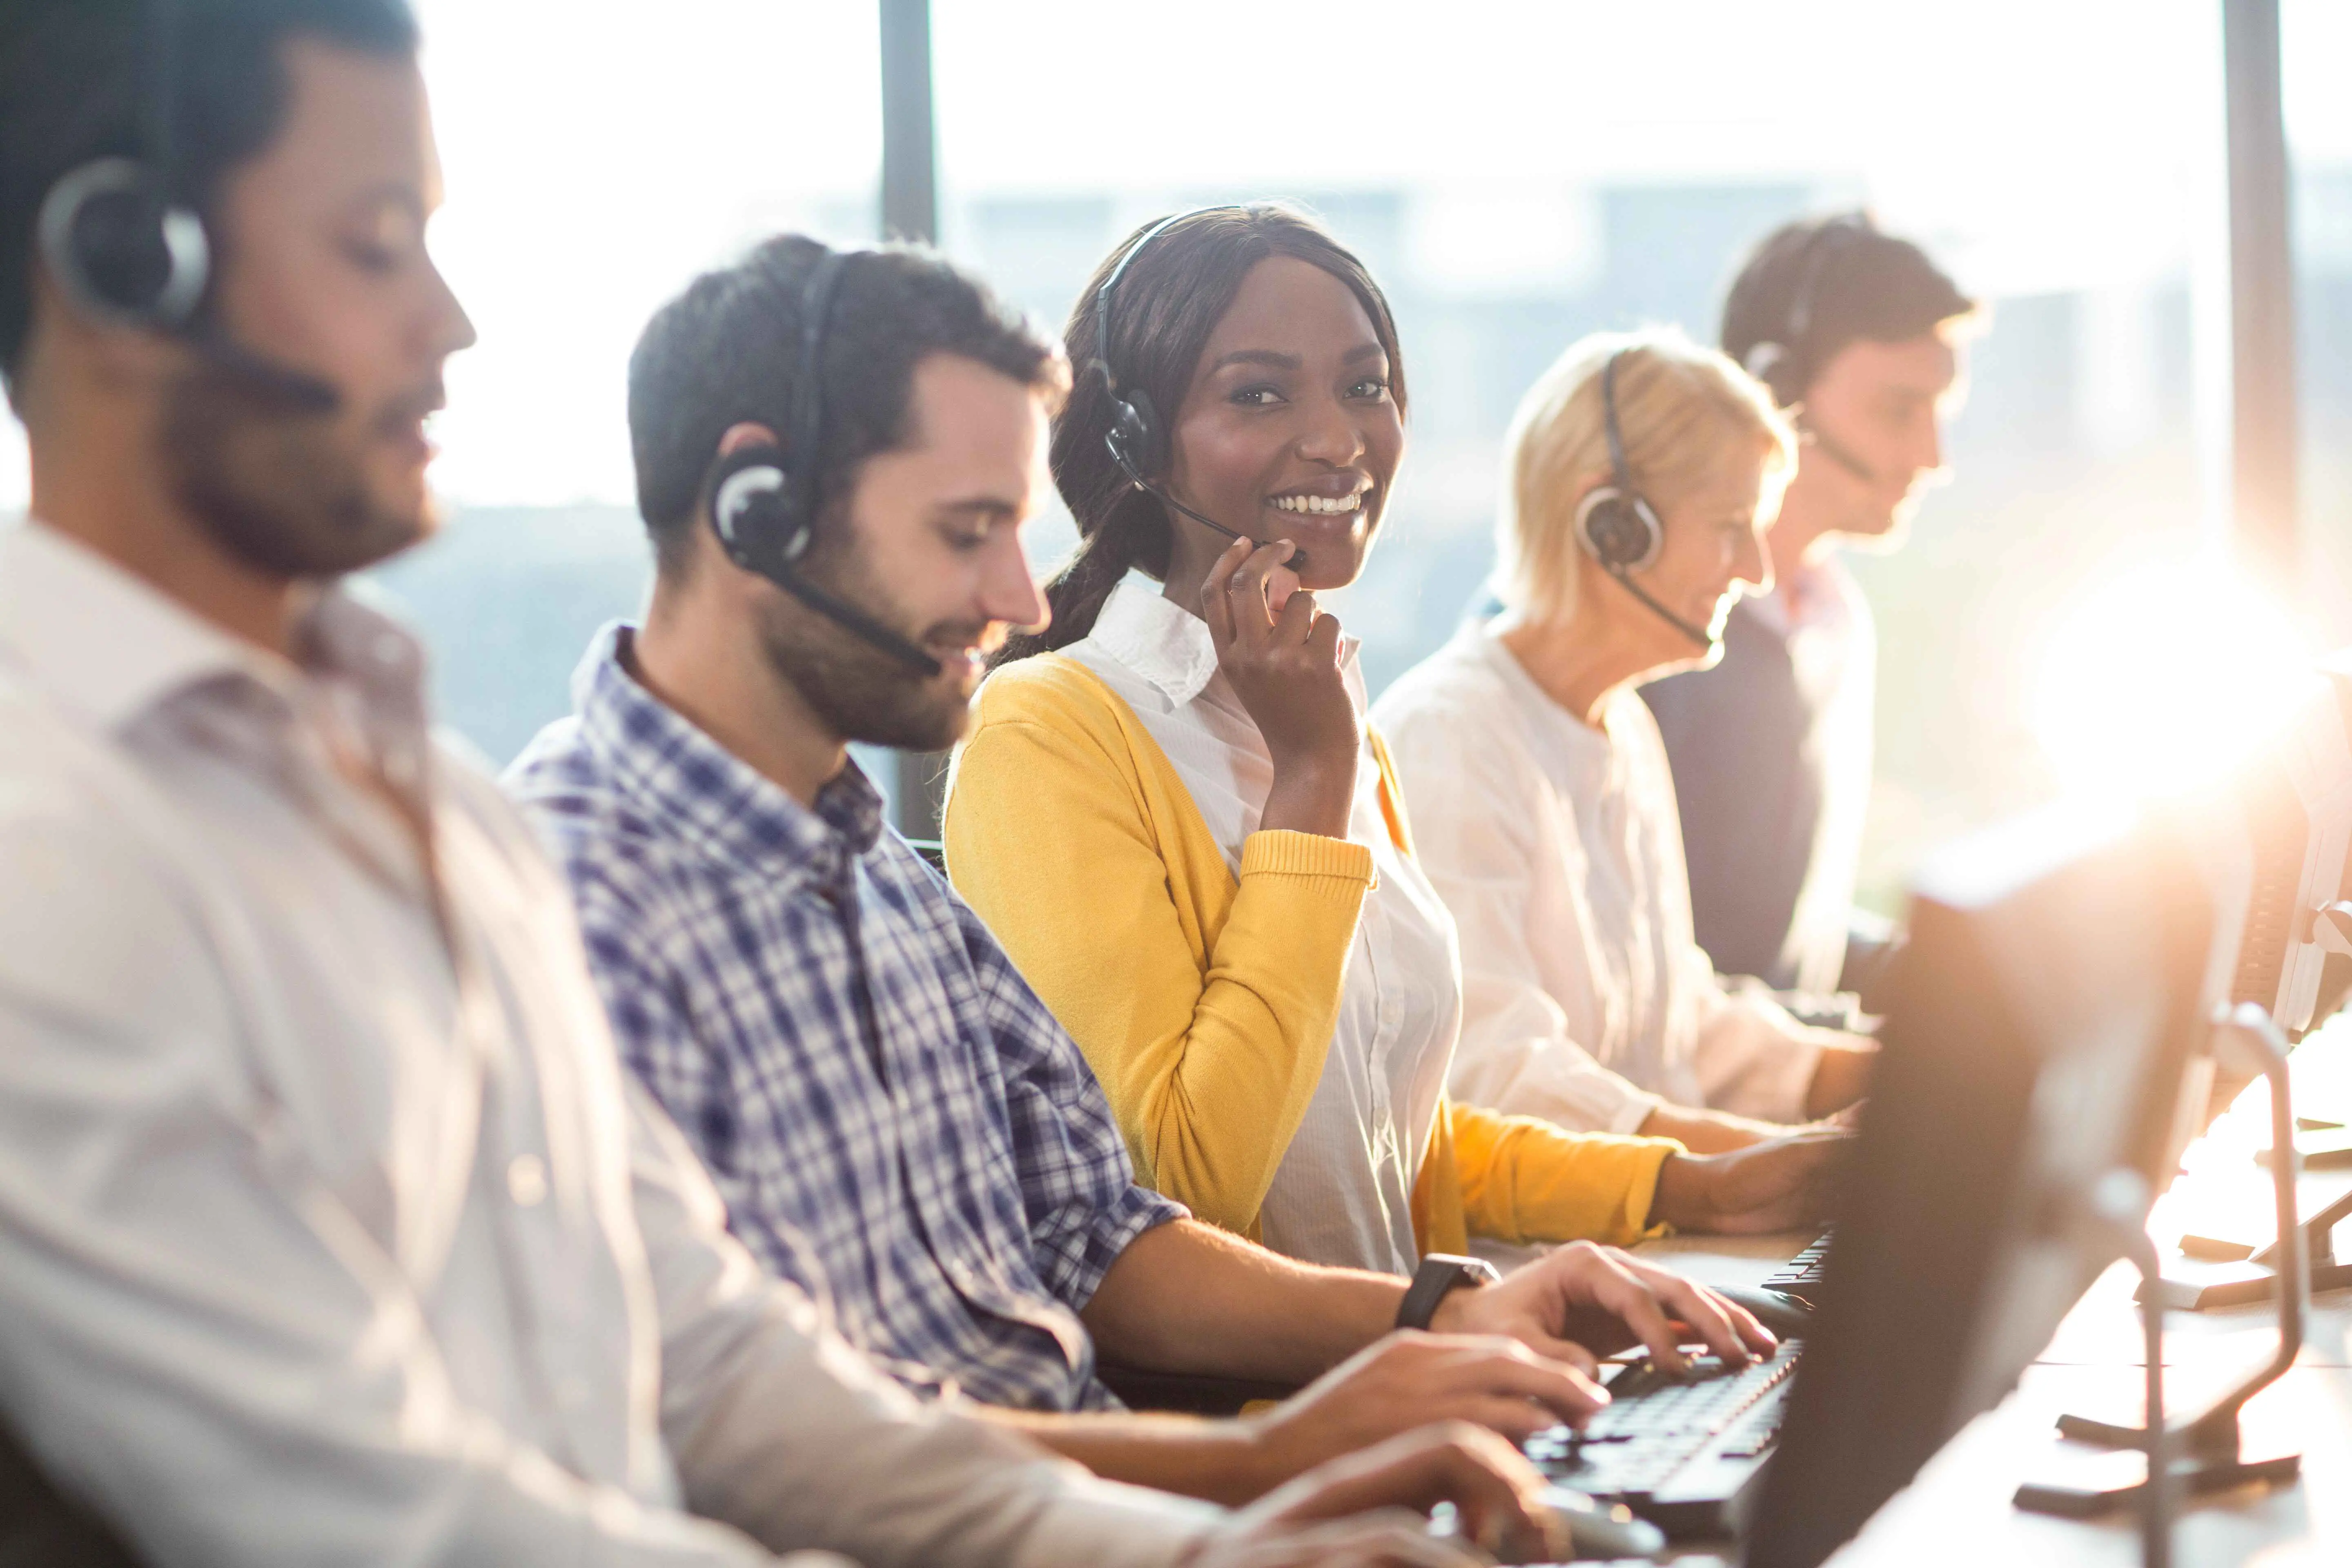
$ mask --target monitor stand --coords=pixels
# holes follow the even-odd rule
[[[2181,1239],[2184,1256],[2203,1265],[2189,1276],[2143,1280],[2137,1299],[2146,1301],[2153,1298],[2171,1310],[2201,1310],[2252,1303],[2270,1299],[2276,1291],[2281,1248],[2275,1241],[2258,1249],[2245,1244],[2189,1235]],[[2352,1288],[2352,1260],[2336,1259],[2333,1236],[2337,1226],[2352,1218],[2352,1193],[2347,1193],[2302,1222],[2301,1228],[2307,1262],[2309,1289],[2314,1292]]]
[[[2248,1461],[2242,1456],[2240,1415],[2246,1402],[2292,1367],[2302,1347],[2308,1291],[2305,1226],[2297,1223],[2294,1158],[2290,1154],[2273,1163],[2279,1279],[2286,1288],[2273,1290],[2280,1340],[2272,1359],[2206,1410],[2179,1423],[2168,1422],[2164,1409],[2163,1318],[2168,1303],[2153,1245],[2140,1229],[2125,1238],[2126,1251],[2141,1272],[2147,1380],[2146,1425],[2135,1427],[2062,1415],[2057,1426],[2063,1436],[2102,1447],[2139,1449],[2150,1455],[2143,1480],[2089,1488],[2028,1483],[2012,1499],[2021,1509],[2086,1518],[2131,1501],[2141,1507],[2145,1568],[2168,1568],[2172,1506],[2177,1496],[2220,1490],[2251,1481],[2287,1481],[2300,1474],[2299,1454]],[[2257,1056],[2272,1087],[2273,1149],[2292,1151],[2294,1129],[2287,1075],[2287,1044],[2260,1007],[2243,1004],[2219,1020],[2215,1044],[2231,1038]]]

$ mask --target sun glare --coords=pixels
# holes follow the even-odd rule
[[[2237,769],[2284,724],[2310,685],[2316,642],[2296,617],[2215,552],[2137,567],[2099,584],[2058,620],[2043,649],[2030,697],[2029,725],[2065,795],[2136,804],[2179,796],[2217,783]]]

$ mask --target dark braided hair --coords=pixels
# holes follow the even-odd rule
[[[1142,389],[1171,422],[1183,404],[1205,346],[1253,266],[1270,257],[1286,256],[1308,262],[1344,282],[1361,303],[1390,361],[1391,393],[1402,413],[1407,397],[1394,321],[1383,294],[1361,262],[1316,220],[1284,205],[1260,203],[1207,209],[1182,218],[1158,237],[1122,278],[1111,307],[1111,359],[1123,387]],[[1072,310],[1065,336],[1076,385],[1053,426],[1050,458],[1053,477],[1078,527],[1081,548],[1045,587],[1053,620],[1045,633],[1011,637],[993,661],[999,664],[1066,647],[1088,636],[1112,591],[1132,568],[1164,578],[1173,548],[1170,520],[1160,501],[1134,487],[1106,449],[1112,399],[1096,339],[1096,300],[1119,262],[1158,220],[1139,226],[1101,262]]]

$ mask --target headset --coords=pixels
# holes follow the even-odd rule
[[[1135,489],[1154,497],[1165,506],[1233,540],[1245,539],[1261,547],[1277,542],[1261,541],[1237,531],[1176,500],[1150,477],[1163,470],[1167,458],[1166,431],[1150,394],[1139,386],[1123,390],[1109,359],[1114,299],[1128,268],[1161,234],[1181,222],[1207,213],[1248,211],[1238,204],[1223,204],[1187,210],[1169,216],[1147,229],[1122,256],[1097,294],[1095,303],[1095,357],[1088,367],[1100,374],[1110,403],[1110,424],[1105,435],[1105,447]],[[1293,542],[1293,553],[1284,564],[1296,573],[1306,568],[1307,552]]]
[[[1601,387],[1605,437],[1611,466],[1611,482],[1594,487],[1580,502],[1573,525],[1579,541],[1600,566],[1643,605],[1683,636],[1703,647],[1714,647],[1717,639],[1712,631],[1676,616],[1633,580],[1631,574],[1654,564],[1664,548],[1664,530],[1655,510],[1635,489],[1622,436],[1614,388],[1620,363],[1633,349],[1623,347],[1612,353],[1602,370]]]
[[[823,426],[823,355],[834,299],[853,258],[866,253],[824,248],[803,285],[799,303],[800,347],[786,423],[790,437],[783,447],[760,442],[716,459],[705,482],[713,530],[733,563],[771,582],[925,679],[941,674],[943,665],[925,649],[866,612],[808,581],[797,568],[814,539],[819,510]]]
[[[49,189],[37,214],[36,239],[39,256],[68,300],[86,316],[107,324],[163,332],[187,343],[205,360],[298,412],[320,415],[333,412],[342,400],[331,383],[283,365],[235,343],[203,314],[214,253],[202,218],[182,195],[176,153],[173,71],[183,19],[178,0],[149,0],[141,68],[142,156],[102,156],[70,170]]]
[[[1803,246],[1801,264],[1782,329],[1777,337],[1755,342],[1743,357],[1742,366],[1771,392],[1777,404],[1785,409],[1798,403],[1817,368],[1811,361],[1809,346],[1820,289],[1831,260],[1875,231],[1866,215],[1856,213],[1822,222]],[[1878,484],[1878,473],[1860,457],[1807,423],[1801,429],[1808,441],[1865,483]]]

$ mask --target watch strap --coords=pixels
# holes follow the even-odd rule
[[[1400,1329],[1428,1330],[1442,1300],[1458,1287],[1491,1285],[1501,1278],[1493,1266],[1478,1258],[1445,1254],[1429,1254],[1423,1258],[1400,1305],[1394,1325]]]

